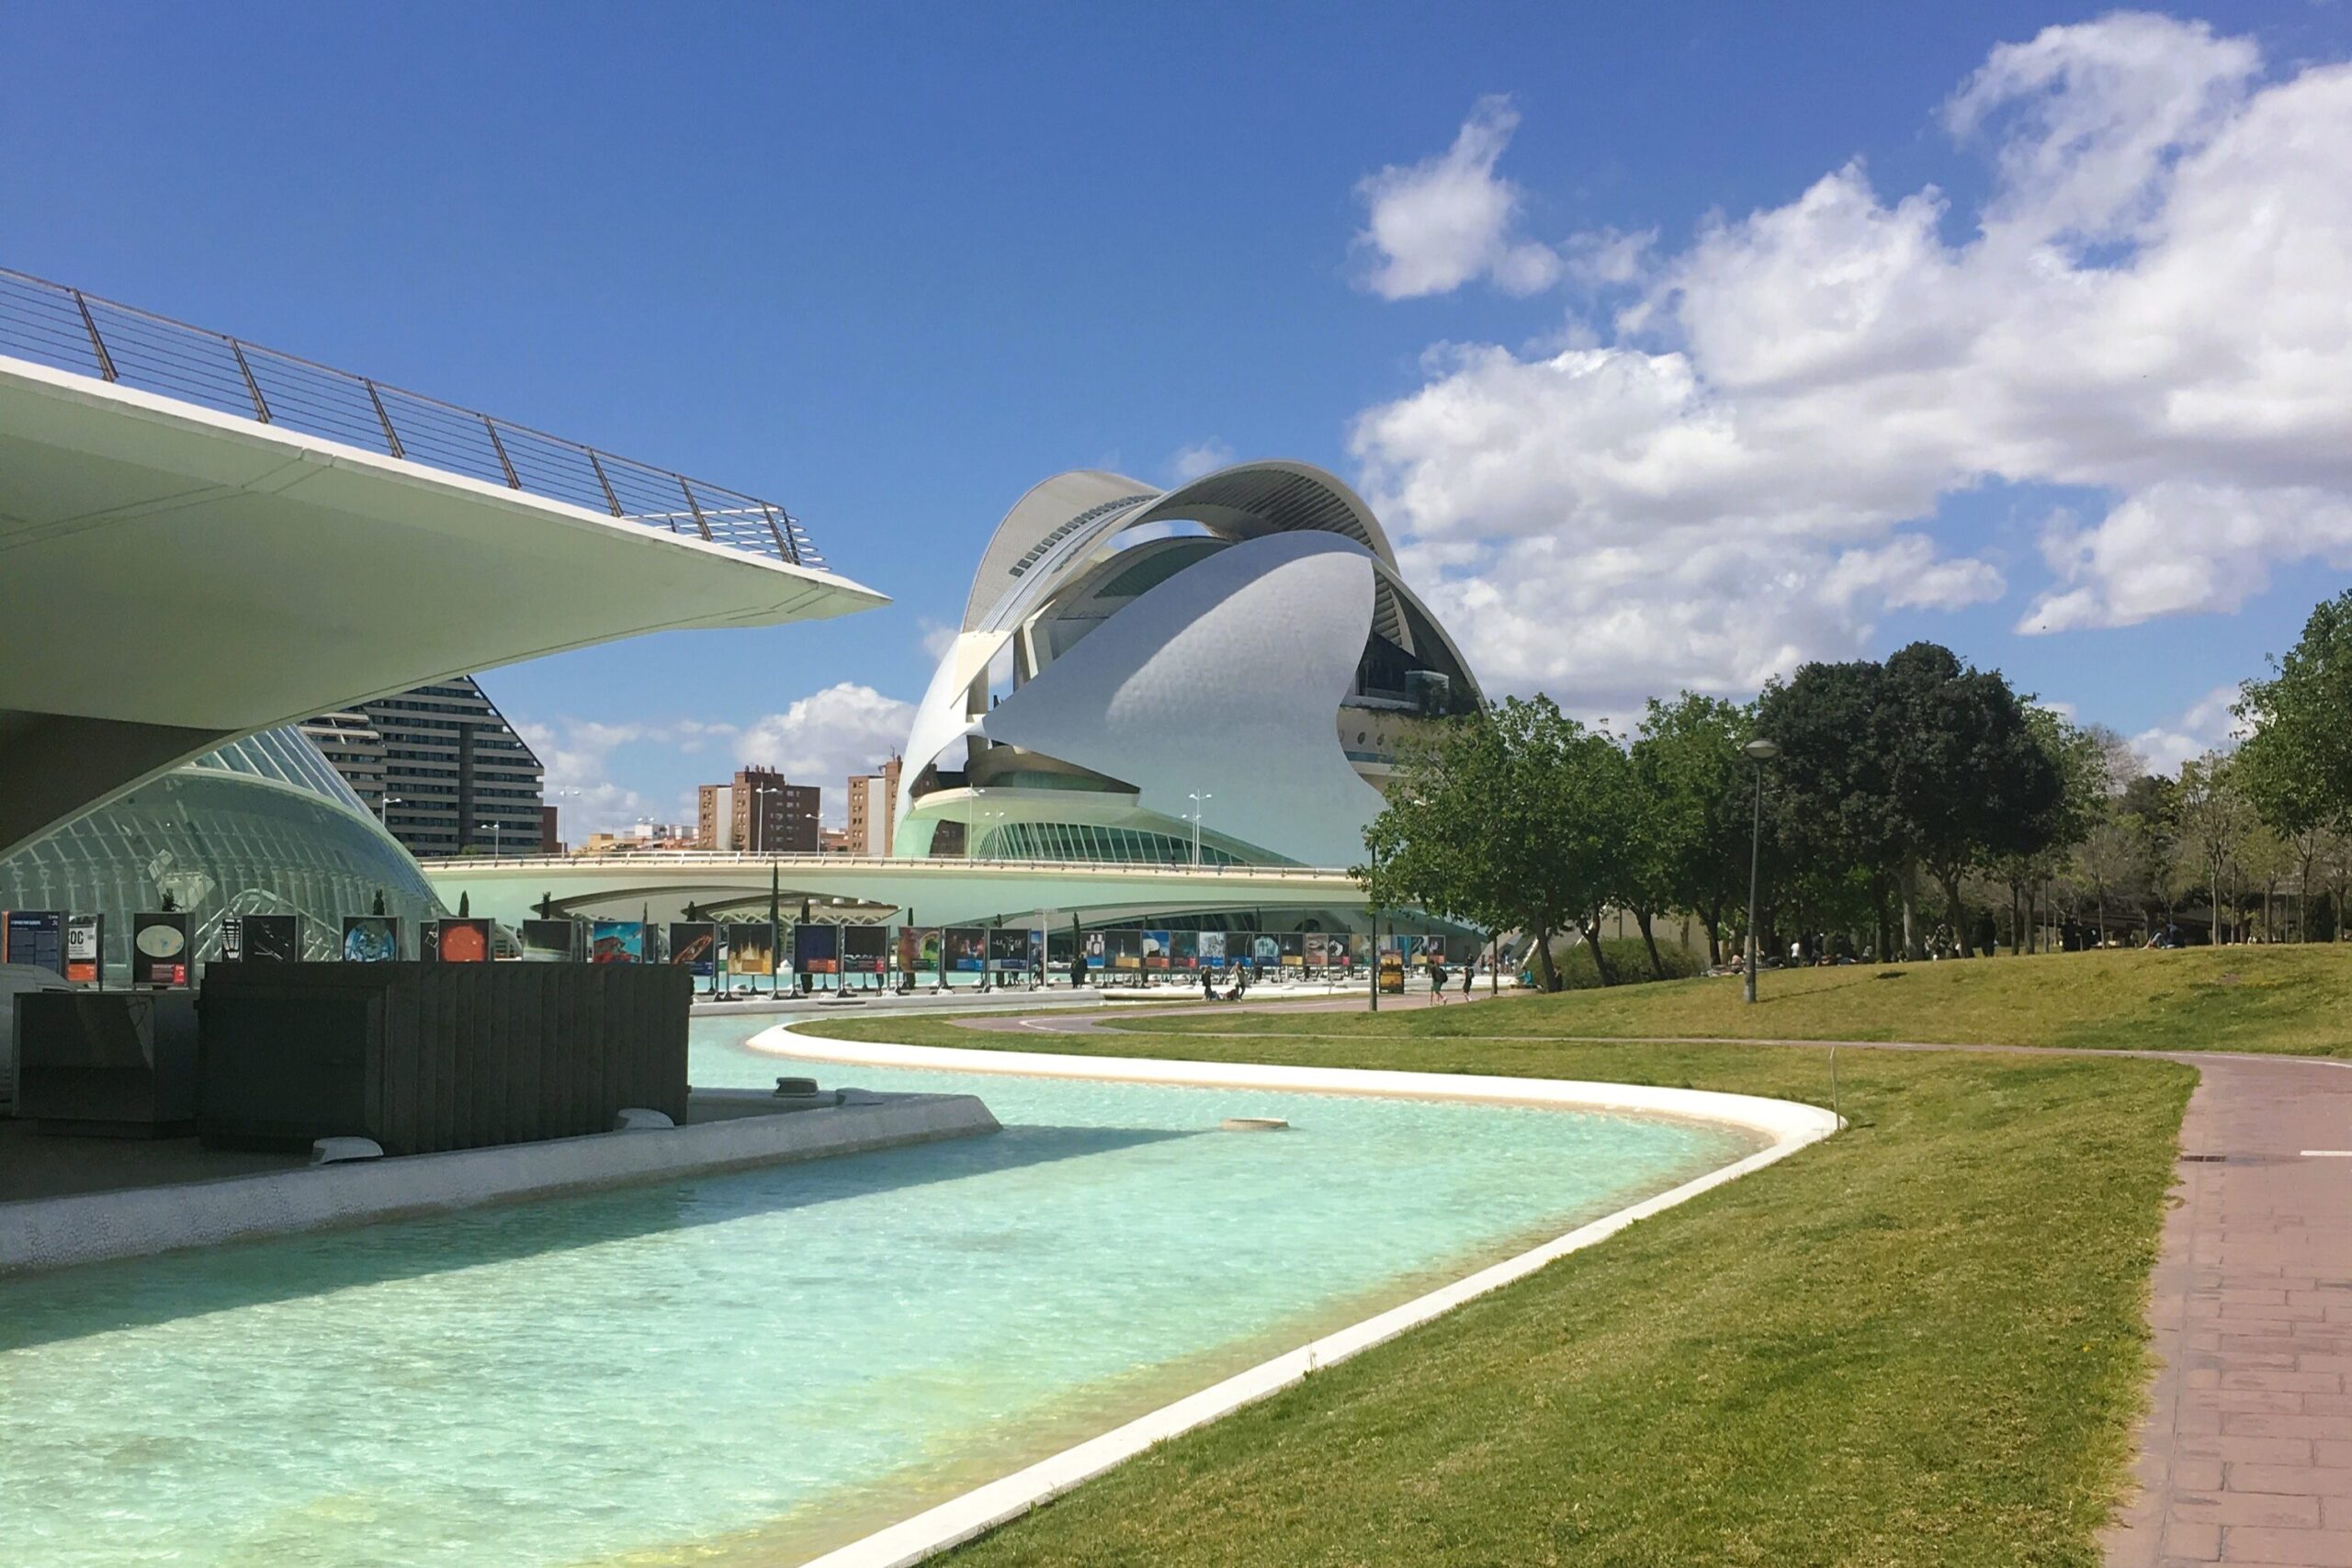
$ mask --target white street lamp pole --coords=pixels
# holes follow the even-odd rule
[[[1188,796],[1193,807],[1191,816],[1193,828],[1192,864],[1197,870],[1201,863],[1201,840],[1202,820],[1205,802],[1214,798],[1213,794],[1193,791]]]

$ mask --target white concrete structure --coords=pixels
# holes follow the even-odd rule
[[[424,874],[444,903],[513,925],[534,916],[544,899],[559,913],[632,918],[647,908],[657,921],[681,918],[685,905],[741,911],[736,918],[763,918],[773,877],[788,918],[797,918],[801,900],[843,900],[859,909],[824,912],[821,918],[941,926],[983,924],[995,918],[1050,911],[1093,925],[1114,923],[1129,914],[1256,909],[1277,913],[1364,909],[1364,892],[1343,869],[1211,864],[1175,867],[1133,863],[1011,862],[963,859],[871,859],[843,854],[773,856],[697,852],[648,852],[560,857],[472,857],[423,863]]]
[[[643,1182],[676,1179],[995,1132],[999,1124],[981,1100],[969,1095],[868,1095],[814,1109],[786,1108],[765,1096],[696,1093],[690,1103],[691,1124],[372,1160],[330,1163],[256,1175],[0,1202],[0,1274],[149,1255]]]
[[[1679,1117],[1740,1128],[1765,1145],[1750,1155],[1335,1333],[1324,1336],[1114,1429],[814,1560],[807,1568],[905,1568],[1012,1520],[1162,1442],[1301,1382],[1311,1373],[1363,1352],[1707,1190],[1769,1166],[1833,1134],[1842,1124],[1828,1110],[1794,1102],[1719,1092],[1566,1080],[1091,1056],[909,1046],[825,1039],[786,1025],[754,1037],[752,1047],[791,1058],[871,1066],[1151,1083],[1534,1104],[1574,1110]]]
[[[282,381],[251,380],[263,352],[168,322],[247,370],[254,400],[243,413],[138,388],[128,347],[80,372],[0,353],[0,852],[231,739],[456,674],[646,632],[820,619],[887,603],[882,595],[801,558],[797,531],[763,523],[775,546],[712,521],[695,491],[673,482],[665,513],[625,510],[614,486],[653,471],[367,382],[276,355]],[[357,423],[345,439],[295,429],[292,385],[345,391],[411,413],[409,445],[390,433],[371,450]],[[455,445],[425,446],[425,427],[496,453],[503,480],[453,471]],[[614,499],[605,509],[550,495],[557,467],[573,461]],[[51,300],[11,274],[0,279],[29,299]]]
[[[973,854],[992,858],[1188,862],[1204,860],[1344,866],[1357,862],[1397,744],[1418,721],[1474,707],[1480,693],[1459,650],[1398,576],[1395,553],[1376,519],[1342,480],[1303,463],[1260,462],[1238,465],[1162,492],[1114,473],[1064,473],[1033,489],[1002,520],[984,554],[961,626],[920,705],[905,755],[895,848],[900,855],[929,855],[943,823],[962,824]]]

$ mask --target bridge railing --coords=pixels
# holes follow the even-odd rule
[[[223,334],[0,267],[0,353],[362,448],[748,553],[821,570],[826,562],[801,525],[780,505]]]
[[[865,857],[823,853],[755,854],[739,852],[644,851],[605,855],[442,857],[421,862],[427,873],[562,868],[598,869],[625,867],[676,869],[736,865],[756,868],[898,872],[929,870],[980,874],[1010,871],[1057,874],[1127,874],[1166,872],[1240,880],[1351,878],[1346,868],[1142,862],[1093,862],[948,857]]]

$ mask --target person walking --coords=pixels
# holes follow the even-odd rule
[[[1444,998],[1444,988],[1447,978],[1447,973],[1442,961],[1431,960],[1429,968],[1431,1005],[1441,1004]]]
[[[1465,964],[1462,976],[1462,993],[1465,1000],[1472,995],[1472,987],[1478,966],[1477,960],[1474,957]]]

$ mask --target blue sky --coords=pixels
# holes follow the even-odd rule
[[[1562,6],[491,7],[12,6],[0,18],[0,262],[789,503],[841,570],[895,596],[891,609],[828,626],[653,638],[490,673],[488,689],[549,753],[573,829],[662,816],[748,750],[826,784],[878,754],[929,672],[926,632],[955,619],[988,528],[1032,481],[1098,463],[1165,482],[1191,448],[1323,462],[1374,493],[1433,601],[1508,628],[1470,646],[1491,686],[1550,690],[1595,715],[1683,682],[1735,691],[1770,669],[1931,636],[2166,755],[2220,737],[2211,694],[2257,670],[2352,565],[2340,415],[2285,362],[2216,349],[2136,369],[2106,364],[2150,336],[2184,337],[2154,286],[2071,321],[1979,240],[1998,227],[2087,277],[2176,251],[2176,271],[2216,280],[2205,314],[2225,321],[2301,288],[2315,305],[2245,329],[2262,342],[2343,349],[2324,278],[2271,279],[2199,259],[2232,230],[2180,171],[2294,126],[2335,130],[2325,79],[2352,51],[2345,7],[2199,8],[2209,32],[2070,6]],[[2341,210],[2281,179],[2280,200],[2310,253],[2347,254]],[[1840,320],[1848,293],[1786,292],[1788,269],[1886,289],[1874,324]],[[2044,385],[2014,368],[2034,344],[2114,379]],[[2153,376],[2167,412],[2109,429],[2091,416]],[[704,704],[685,671],[769,668],[766,699],[714,678]],[[1687,454],[1722,415],[1744,448],[1719,471]],[[1653,382],[1695,366],[1698,392],[1661,412]],[[1962,350],[1883,323],[1957,321]],[[2146,539],[2209,541],[2152,570]],[[1587,384],[1622,374],[1639,385],[1600,407]],[[2297,423],[2336,420],[2334,458]],[[1618,442],[1618,462],[1547,464]],[[1500,216],[1462,228],[1454,197]]]

